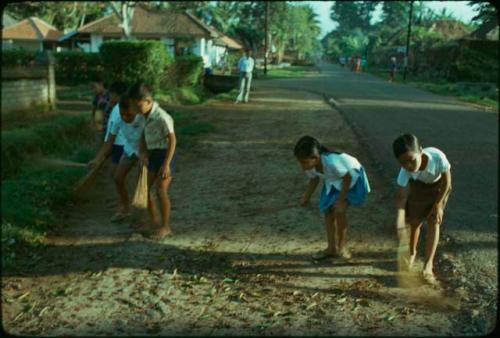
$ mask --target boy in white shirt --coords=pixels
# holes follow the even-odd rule
[[[432,147],[422,148],[416,136],[411,134],[405,134],[398,137],[393,143],[393,150],[395,155],[402,167],[397,178],[398,189],[396,227],[399,239],[408,224],[411,228],[409,248],[408,269],[412,266],[416,257],[416,250],[422,224],[426,219],[429,227],[427,234],[425,252],[426,259],[424,264],[423,275],[424,280],[432,284],[436,283],[433,271],[433,262],[439,238],[440,225],[443,220],[443,214],[451,189],[451,166],[445,155],[441,150]]]
[[[131,86],[128,93],[136,113],[145,118],[144,132],[142,133],[140,145],[140,154],[141,164],[148,166],[148,191],[150,192],[148,198],[148,208],[156,227],[151,234],[151,238],[158,240],[162,239],[170,234],[172,230],[169,222],[171,206],[168,193],[168,189],[172,179],[172,174],[175,162],[176,138],[174,130],[174,122],[171,116],[164,110],[159,105],[153,98],[152,89],[141,81]],[[152,191],[153,185],[156,185],[156,192],[160,201],[161,221],[158,212]],[[141,228],[148,231],[150,227],[146,224]]]
[[[128,174],[138,160],[139,152],[139,141],[145,125],[145,118],[141,115],[136,114],[131,106],[129,97],[123,94],[117,107],[120,113],[120,120],[114,119],[115,123],[110,126],[108,138],[99,151],[95,158],[89,162],[89,166],[94,166],[102,161],[111,154],[113,145],[119,133],[123,136],[123,153],[120,158],[114,174],[115,186],[118,192],[120,205],[117,213],[112,216],[111,221],[120,221],[130,216],[130,201],[126,182]]]

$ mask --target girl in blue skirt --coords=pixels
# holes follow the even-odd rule
[[[324,147],[314,138],[310,136],[304,136],[297,143],[294,150],[295,155],[309,179],[309,185],[300,202],[302,206],[307,205],[320,180],[324,180],[320,198],[320,211],[325,214],[325,222],[327,234],[328,248],[313,255],[313,259],[322,259],[330,257],[351,258],[351,254],[346,247],[347,222],[346,211],[349,205],[359,206],[363,203],[366,195],[371,189],[364,169],[357,159],[347,154],[332,151]]]

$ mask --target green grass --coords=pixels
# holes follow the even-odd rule
[[[407,79],[403,81],[403,77],[402,73],[396,73],[395,80],[396,83],[403,83],[437,94],[456,97],[459,100],[466,102],[477,104],[496,111],[499,111],[498,99],[498,95],[488,96],[472,89],[465,89],[456,83],[444,81],[430,81],[427,79],[420,78],[407,74]],[[389,71],[371,70],[366,72],[385,79],[389,78]]]
[[[318,73],[317,70],[314,66],[291,66],[283,68],[269,69],[265,76],[262,71],[259,70],[259,79],[274,79],[287,78],[300,77]]]
[[[1,156],[2,166],[1,171],[2,175],[2,179],[14,177],[19,173],[21,168],[28,163],[30,159],[35,155],[60,154],[66,154],[72,150],[78,145],[86,141],[92,139],[92,133],[89,127],[89,116],[62,115],[54,116],[52,120],[39,123],[33,123],[28,127],[18,128],[2,131],[1,138],[2,142],[1,147],[2,151]]]
[[[196,86],[175,88],[170,90],[162,90],[154,97],[157,99],[169,104],[176,104],[189,105],[200,104],[204,102],[213,95],[201,85]]]
[[[90,91],[89,85],[85,84],[86,85],[70,86],[57,86],[56,91],[57,99],[62,100],[82,100],[89,101],[89,103],[93,96],[91,89]]]
[[[230,91],[225,93],[220,93],[215,95],[210,99],[213,100],[224,102],[234,102],[239,92],[238,89],[234,89]]]
[[[27,128],[19,128],[6,131],[2,131],[2,184],[1,189],[2,211],[2,266],[8,268],[15,263],[16,253],[29,251],[30,247],[41,242],[50,226],[57,220],[56,212],[72,201],[71,186],[86,173],[85,168],[73,168],[40,166],[36,160],[37,156],[42,155],[82,162],[86,162],[92,158],[96,151],[87,117],[61,115],[56,117],[50,122],[35,123]]]

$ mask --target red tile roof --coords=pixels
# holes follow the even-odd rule
[[[169,10],[154,11],[148,10],[140,6],[136,6],[132,20],[132,35],[136,37],[147,36],[175,37],[184,36],[192,36],[209,37],[215,33],[205,25],[188,13]],[[97,33],[103,35],[121,35],[123,30],[119,27],[120,21],[114,13],[105,17],[90,23],[80,28],[77,33]]]
[[[2,30],[2,39],[15,40],[22,40],[45,41],[56,41],[63,34],[58,30],[41,19],[34,17],[30,17],[19,22],[11,26],[7,27]]]

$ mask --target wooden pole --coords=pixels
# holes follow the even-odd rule
[[[411,29],[412,19],[413,5],[413,1],[410,1],[410,7],[409,18],[408,27],[407,40],[405,54],[404,66],[403,75],[403,80],[406,80],[406,77],[408,65],[408,59],[410,43]]]
[[[266,76],[267,72],[267,61],[268,57],[269,41],[269,36],[268,32],[269,26],[269,1],[266,1],[265,14],[265,44],[264,63],[264,73]]]

